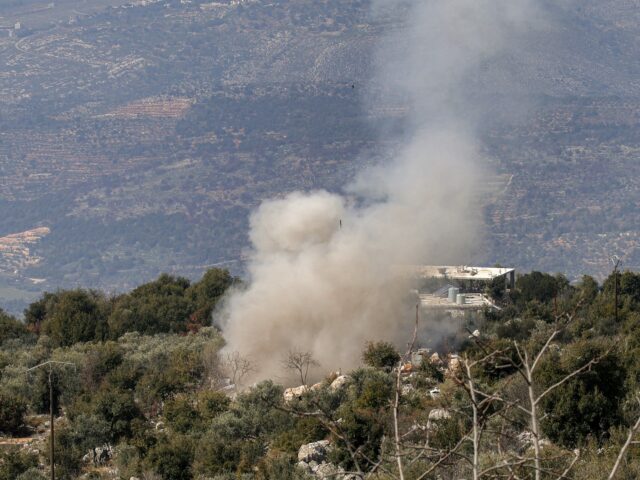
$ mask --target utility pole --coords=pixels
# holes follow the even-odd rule
[[[616,325],[618,322],[618,299],[619,291],[618,272],[618,268],[620,263],[620,259],[617,255],[611,256],[611,261],[614,266],[613,272],[614,274],[614,303],[615,301],[614,310],[615,319]]]
[[[54,411],[53,402],[53,389],[52,374],[54,365],[72,365],[75,370],[76,365],[69,362],[53,361],[51,360],[37,365],[27,370],[29,372],[39,368],[48,366],[49,370],[48,374],[49,392],[50,427],[50,450],[51,480],[55,480],[55,452],[54,448],[55,444]]]

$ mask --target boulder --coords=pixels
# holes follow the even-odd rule
[[[298,461],[306,463],[315,462],[321,463],[326,460],[326,457],[329,451],[330,442],[327,440],[323,440],[319,441],[306,444],[301,446],[298,452]]]
[[[430,361],[431,364],[438,365],[442,365],[443,362],[442,361],[438,353],[436,352],[434,352],[431,356],[429,361]]]
[[[406,362],[408,363],[403,363],[401,366],[401,373],[403,374],[407,374],[411,373],[414,369],[414,367],[412,363],[410,362]]]
[[[338,390],[345,386],[348,381],[350,377],[347,375],[340,375],[330,384],[330,388],[333,392],[334,391]]]
[[[445,377],[456,377],[462,370],[462,364],[458,355],[452,354],[448,360],[447,370],[445,372]]]
[[[408,395],[416,391],[413,385],[409,384],[404,384],[406,385],[402,385],[402,391],[401,389],[402,395]]]
[[[451,417],[451,415],[448,410],[441,408],[435,408],[430,411],[428,417],[429,421],[435,421],[452,418]]]
[[[297,399],[301,398],[303,394],[307,392],[310,389],[305,385],[300,385],[302,386],[289,388],[285,389],[284,394],[283,394],[285,402],[290,402]]]
[[[113,457],[113,446],[106,444],[100,447],[95,447],[82,457],[83,462],[87,464],[92,463],[95,467],[103,466],[110,461]]]
[[[447,419],[451,418],[451,414],[446,409],[440,408],[435,408],[437,409],[432,409],[429,413],[427,424],[427,430],[432,430],[437,427],[439,422]]]
[[[323,382],[318,382],[310,387],[310,391],[316,391],[322,389],[323,385]]]
[[[321,463],[314,472],[317,478],[321,479],[332,480],[343,479],[345,473],[343,469],[331,463]]]
[[[312,473],[312,471],[309,465],[305,462],[299,462],[296,464],[298,468],[302,470],[306,473]]]

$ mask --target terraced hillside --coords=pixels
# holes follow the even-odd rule
[[[0,125],[0,237],[46,227],[50,232],[28,248],[37,262],[12,263],[0,256],[0,273],[6,292],[4,304],[14,311],[40,290],[80,284],[112,289],[127,289],[165,270],[196,277],[209,265],[222,264],[241,271],[248,214],[262,199],[298,188],[340,190],[366,162],[375,162],[401,142],[403,119],[412,106],[388,93],[388,85],[370,82],[376,65],[374,51],[385,33],[402,26],[394,16],[372,16],[369,1],[324,0],[145,1],[87,0],[83,2],[3,2],[0,13]],[[483,122],[487,153],[498,187],[483,215],[487,222],[485,246],[478,261],[499,262],[525,268],[605,274],[610,253],[620,254],[626,266],[640,265],[637,217],[640,139],[639,32],[638,4],[632,0],[588,1],[558,7],[549,1],[550,27],[532,34],[526,55],[486,67],[493,74],[469,89],[487,96],[492,122]]]

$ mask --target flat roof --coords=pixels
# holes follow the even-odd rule
[[[421,278],[445,278],[459,280],[492,280],[497,277],[503,276],[515,271],[515,268],[487,267],[465,266],[442,266],[420,265],[407,266],[407,270],[415,276]]]

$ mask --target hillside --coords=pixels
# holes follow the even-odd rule
[[[610,276],[601,285],[588,275],[573,287],[564,276],[532,272],[519,276],[513,289],[505,291],[503,279],[485,291],[499,307],[457,317],[451,311],[441,313],[439,321],[458,326],[443,334],[433,310],[421,309],[416,319],[416,335],[402,346],[364,336],[357,346],[361,359],[353,365],[320,364],[311,354],[294,346],[290,351],[273,349],[268,354],[281,360],[279,372],[270,379],[255,377],[261,358],[251,358],[225,347],[223,332],[201,323],[235,281],[223,270],[211,269],[198,283],[166,275],[115,298],[80,288],[45,295],[29,306],[26,325],[0,311],[0,480],[39,480],[49,477],[49,407],[55,416],[56,474],[58,479],[265,480],[406,480],[471,478],[491,480],[512,476],[528,480],[632,479],[640,475],[638,382],[640,369],[640,275],[627,271]]]
[[[11,311],[19,311],[41,291],[81,284],[120,292],[165,271],[196,278],[210,266],[222,264],[240,273],[247,244],[248,213],[264,199],[297,189],[340,191],[363,165],[380,161],[380,151],[391,151],[402,142],[402,124],[411,107],[371,81],[376,61],[374,52],[385,34],[401,26],[394,16],[372,16],[368,1],[147,1],[88,0],[84,2],[2,2],[0,18],[0,58],[6,67],[0,77],[0,207],[0,237],[19,236],[38,228],[48,228],[48,234],[29,244],[29,256],[22,261],[0,255],[0,298]],[[586,271],[601,278],[609,271],[609,255],[618,254],[629,268],[640,265],[637,224],[640,90],[639,22],[636,2],[631,0],[591,1],[558,5],[549,1],[550,30],[532,32],[525,55],[486,66],[492,75],[471,89],[486,95],[492,121],[484,123],[482,133],[495,192],[479,215],[486,223],[483,246],[472,260],[565,272],[572,277]]]

